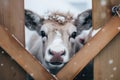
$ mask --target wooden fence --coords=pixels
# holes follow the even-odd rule
[[[102,49],[98,56],[95,57],[94,62],[94,79],[97,80],[119,80],[120,78],[119,73],[120,75],[120,61],[119,63],[120,59],[119,57],[120,55],[120,39],[119,41],[120,37],[120,33],[110,42],[109,43],[103,50]],[[112,15],[111,14],[111,8],[116,5],[120,4],[120,0],[93,0],[93,24],[95,29],[102,26],[111,19]],[[112,26],[113,29],[115,27],[116,21],[115,19],[113,22],[113,24],[109,24]],[[107,31],[106,33],[106,30],[104,35],[106,35]],[[103,39],[102,37],[101,35],[101,39]],[[120,20],[119,22],[117,23],[120,23]],[[120,24],[118,26],[119,28]],[[112,31],[110,30],[109,30],[110,32]],[[99,41],[98,44],[100,44]]]
[[[94,62],[94,79],[97,80],[119,80],[120,78],[119,73],[120,75],[120,53],[120,48],[119,50],[120,44],[120,28],[120,19],[117,15],[112,17],[111,12],[111,7],[116,4],[120,4],[120,0],[93,0],[93,26],[95,29],[99,27],[104,26],[103,27],[100,32],[85,45],[70,61],[56,76],[56,78],[50,74],[40,65],[38,61],[27,52],[24,47],[25,46],[24,31],[24,1],[22,0],[0,0],[0,75],[0,80],[24,80],[26,75],[25,76],[26,72],[32,76],[35,80],[57,80],[55,79],[62,80],[73,80],[76,75],[87,65],[87,63],[95,57]],[[9,54],[7,56],[6,52],[7,53]],[[12,61],[11,59],[10,57],[12,57]],[[96,54],[101,53],[98,55]],[[2,51],[5,50],[5,52]],[[8,76],[12,75],[11,76],[11,77]],[[106,18],[103,17],[105,16]],[[19,44],[18,42],[19,39]],[[4,53],[6,54],[1,54]]]

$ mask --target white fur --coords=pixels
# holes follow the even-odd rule
[[[45,56],[46,61],[48,61],[49,62],[53,56],[49,55],[48,51],[50,50],[53,51],[60,53],[58,52],[65,51],[66,53],[66,55],[62,56],[63,60],[63,62],[67,62],[69,59],[68,51],[64,44],[62,39],[61,34],[60,32],[56,31],[56,35],[53,41],[47,48]]]
[[[91,28],[87,30],[83,30],[77,37],[77,41],[78,40],[82,39],[85,40],[85,44],[91,36],[90,33],[91,35],[92,28]]]

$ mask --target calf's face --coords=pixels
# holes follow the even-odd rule
[[[79,14],[75,22],[76,27],[77,25],[77,30],[79,35],[77,37],[78,42],[83,44],[83,45],[88,41],[92,34],[92,11],[90,10],[88,10],[84,12],[80,14]]]
[[[57,24],[53,22],[49,21],[48,21],[44,23],[41,28],[39,33],[42,37],[43,45],[43,54],[45,55],[43,55],[45,62],[45,63],[47,66],[47,67],[51,69],[60,68],[63,66],[64,66],[64,64],[68,62],[71,57],[75,52],[75,49],[73,49],[75,45],[75,41],[76,33],[77,33],[76,31],[76,27],[71,23],[67,23],[64,25]]]
[[[81,18],[79,18],[79,17],[83,16],[86,20],[82,21],[85,22],[89,19],[86,19],[89,16],[82,15],[78,16],[78,17],[76,20],[73,20],[73,18],[62,15],[56,15],[52,16],[52,20],[51,17],[48,19],[44,19],[39,16],[35,13],[31,12],[33,11],[26,10],[25,13],[25,24],[27,28],[31,30],[35,30],[41,38],[37,38],[42,40],[39,41],[42,41],[42,44],[38,45],[40,44],[38,43],[32,46],[39,47],[43,48],[41,50],[41,51],[38,50],[37,57],[36,55],[36,57],[40,60],[44,67],[48,69],[51,73],[56,74],[69,60],[75,53],[76,52],[76,48],[79,47],[79,49],[82,45],[82,44],[79,40],[80,40],[78,36],[82,31],[83,30],[79,29],[85,25],[87,26],[86,24],[80,23],[78,22],[81,22]],[[32,52],[31,54],[36,54],[33,52],[37,52],[37,51],[32,51],[34,50],[32,47],[32,50],[28,50]],[[78,39],[79,42],[77,43],[76,44],[76,39]],[[87,12],[89,15],[88,11]],[[40,52],[41,52],[42,53],[38,53]],[[32,43],[31,41],[30,43]],[[64,19],[65,18],[67,19]]]

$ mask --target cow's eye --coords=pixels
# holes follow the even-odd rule
[[[45,32],[46,31],[41,31],[40,34],[42,37],[46,37],[47,36]]]
[[[70,37],[73,38],[75,38],[77,36],[77,32],[73,32]]]

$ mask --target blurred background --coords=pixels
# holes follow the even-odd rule
[[[57,11],[55,10],[59,11],[63,11],[68,12],[68,11],[76,15],[87,9],[91,9],[92,7],[92,0],[24,0],[25,2],[24,1],[25,5],[25,9],[29,9],[32,10],[37,13],[42,15],[43,14],[49,11]]]

